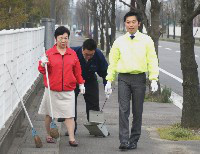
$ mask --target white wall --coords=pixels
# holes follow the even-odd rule
[[[200,27],[193,27],[193,34],[195,38],[200,38]],[[180,37],[181,35],[181,27],[175,27],[175,35]],[[169,35],[173,36],[173,28],[171,25],[169,28]],[[143,31],[143,33],[146,33],[146,29],[144,26]],[[167,30],[166,28],[166,33],[164,34],[167,34]]]
[[[5,65],[5,63],[8,67],[14,80],[14,82],[20,94],[21,98],[23,97],[39,75],[37,68],[39,59],[44,52],[44,27],[40,27],[38,28],[22,29],[10,30],[6,30],[0,31],[0,110],[1,108],[0,117],[0,129],[2,128],[7,120],[12,114],[14,110],[15,110],[19,103],[19,98],[15,89],[12,81],[8,73],[8,70]]]
[[[193,27],[193,34],[195,38],[200,38],[200,27]],[[181,27],[175,27],[175,35],[177,36],[181,36]],[[172,35],[173,37],[173,27],[169,27],[169,35]],[[166,32],[167,34],[167,31]]]

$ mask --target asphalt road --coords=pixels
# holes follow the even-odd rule
[[[182,96],[182,83],[176,79],[176,77],[180,78],[182,81],[182,73],[180,61],[180,44],[178,43],[162,41],[160,41],[159,44],[159,62],[160,68],[172,74],[172,75],[167,74],[160,71],[160,81],[162,85],[165,85],[170,88],[176,93]],[[195,58],[198,66],[200,66],[200,47],[195,46]],[[198,68],[198,75],[200,78],[200,68]],[[173,75],[175,76],[172,76]]]

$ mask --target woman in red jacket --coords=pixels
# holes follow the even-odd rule
[[[76,88],[76,84],[79,84],[79,87],[82,94],[85,92],[84,81],[81,74],[81,70],[80,63],[76,54],[72,49],[67,47],[68,45],[68,40],[70,35],[70,31],[64,26],[61,26],[56,29],[55,34],[56,43],[53,47],[46,51],[46,53],[39,62],[38,70],[44,75],[44,80],[45,90],[43,98],[38,113],[46,115],[45,120],[45,125],[47,133],[48,134],[46,139],[48,143],[55,142],[50,135],[50,133],[51,113],[47,85],[47,80],[45,70],[45,64],[47,63],[49,79],[51,93],[52,105],[53,113],[55,118],[65,118],[65,124],[69,133],[69,144],[72,146],[78,146],[78,144],[75,140],[74,133],[74,128],[75,106],[75,98],[74,89]]]

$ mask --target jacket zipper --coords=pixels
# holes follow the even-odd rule
[[[62,55],[62,91],[64,91],[64,55]]]

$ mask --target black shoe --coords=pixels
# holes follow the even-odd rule
[[[129,143],[129,145],[128,149],[132,150],[130,149],[136,149],[137,147],[137,143],[133,142],[134,143]]]
[[[73,147],[77,147],[78,145],[79,144],[75,141],[69,141],[69,145]]]
[[[125,143],[121,143],[119,147],[120,150],[128,150],[129,148],[129,143],[127,142]]]
[[[65,120],[65,118],[59,118],[58,117],[57,122],[64,122]]]

